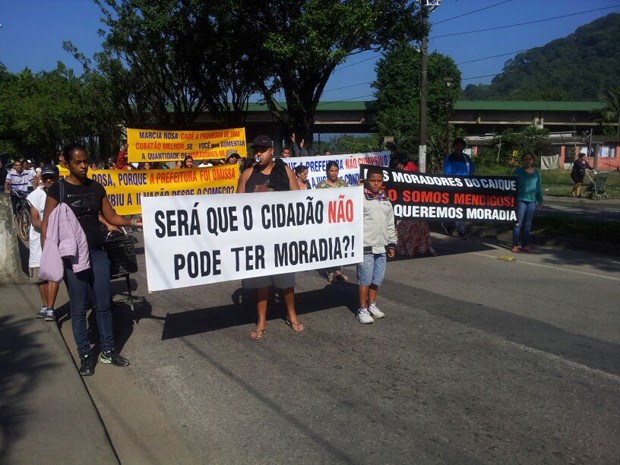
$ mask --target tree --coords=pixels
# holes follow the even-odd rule
[[[604,132],[609,136],[615,136],[616,139],[620,139],[620,86],[614,90],[609,90],[602,96],[601,100],[606,106],[600,111],[600,115],[598,119],[599,123],[609,123],[613,126],[604,128]],[[615,125],[615,131],[613,128]]]
[[[224,0],[93,0],[100,6],[107,29],[104,33],[104,51],[96,57],[99,69],[112,82],[114,99],[119,99],[128,120],[142,119],[150,114],[156,122],[175,127],[188,126],[206,109],[217,116],[231,115],[236,122],[244,119],[249,96],[258,90],[276,119],[290,131],[298,134],[311,144],[314,114],[324,88],[335,67],[351,55],[369,50],[386,48],[402,40],[417,38],[416,3],[406,0],[249,0],[242,1]],[[279,92],[284,95],[286,106],[278,104]]]
[[[380,146],[380,141],[378,135],[356,136],[345,134],[331,139],[328,146],[330,151],[335,154],[358,153],[374,152],[378,150]]]
[[[10,141],[14,149],[24,155],[40,158],[53,158],[61,146],[70,141],[78,141],[85,142],[95,134],[91,116],[94,110],[84,104],[84,85],[80,78],[76,77],[72,71],[59,62],[53,71],[34,73],[28,69],[14,75],[2,83],[0,101],[5,102],[0,108],[0,118],[3,122],[0,138]]]
[[[311,142],[315,111],[327,82],[337,66],[350,56],[364,51],[385,49],[401,41],[416,39],[420,36],[419,23],[416,19],[417,2],[399,0],[274,0],[267,2],[260,0],[249,0],[239,3],[234,7],[241,30],[248,35],[247,44],[252,61],[258,58],[256,75],[262,95],[274,118],[285,126],[289,132],[294,132]],[[279,106],[277,99],[280,90],[285,97],[286,107]]]
[[[534,126],[529,126],[519,133],[515,133],[513,129],[505,129],[500,136],[494,140],[492,148],[484,148],[477,158],[477,163],[481,166],[499,166],[504,167],[517,165],[521,156],[527,152],[533,153],[538,159],[543,156],[552,154],[552,148],[549,138],[549,130],[545,128],[538,128]]]
[[[396,145],[402,150],[416,154],[419,141],[419,107],[420,89],[419,85],[420,55],[417,49],[410,45],[401,45],[384,54],[376,66],[377,79],[372,85],[375,90],[375,100],[376,112],[375,121],[379,134],[383,136],[394,136]],[[449,145],[451,130],[448,125],[449,113],[460,92],[460,72],[451,58],[435,52],[429,55],[428,64],[428,80],[429,84],[428,95],[428,129],[431,164],[436,166]],[[451,87],[446,86],[446,78],[450,79]]]
[[[195,67],[200,59],[193,59],[198,32],[196,28],[197,19],[194,13],[195,2],[171,0],[95,0],[103,15],[103,23],[109,28],[104,34],[103,51],[96,56],[99,68],[108,78],[114,88],[113,95],[117,105],[123,109],[124,117],[128,124],[143,123],[174,128],[188,127],[206,108],[208,95],[199,90],[195,80],[198,74]],[[206,29],[203,34],[210,34]]]

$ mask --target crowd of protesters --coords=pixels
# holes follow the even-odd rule
[[[175,169],[163,163],[129,163],[127,144],[123,145],[116,159],[89,163],[85,148],[77,143],[65,148],[58,159],[68,176],[59,180],[59,169],[53,165],[35,164],[29,159],[13,161],[10,166],[0,167],[0,176],[5,192],[15,199],[27,194],[32,220],[30,232],[30,277],[39,289],[42,305],[35,315],[47,321],[55,321],[55,303],[59,282],[65,280],[69,294],[72,326],[81,362],[79,370],[84,377],[94,373],[97,358],[89,338],[87,311],[93,309],[99,335],[99,362],[124,367],[130,362],[117,351],[112,329],[109,262],[103,243],[103,227],[109,230],[124,226],[134,228],[142,226],[140,219],[125,218],[116,214],[101,185],[87,176],[88,170],[112,169],[125,170]],[[428,223],[421,221],[396,221],[391,205],[383,193],[382,169],[373,167],[360,182],[364,189],[364,261],[357,266],[359,306],[355,316],[360,323],[368,324],[386,316],[376,305],[377,292],[385,274],[386,260],[398,254],[406,256],[421,254],[438,255],[432,246]],[[275,157],[273,141],[267,136],[257,136],[251,146],[252,154],[245,158],[235,152],[228,153],[224,159],[195,161],[191,155],[175,163],[177,169],[204,168],[222,164],[240,164],[237,193],[301,190],[312,189],[308,179],[309,167],[301,163],[291,170],[282,158],[309,156],[304,140],[292,134],[288,145]],[[256,292],[257,325],[249,336],[256,341],[265,337],[267,307],[270,296],[276,295],[283,301],[286,311],[285,323],[296,333],[305,330],[295,311],[295,273],[244,279],[242,287]],[[528,187],[519,191],[519,221],[515,228],[512,251],[516,253],[531,251],[528,240],[534,208],[543,205],[539,174],[533,168],[534,156],[528,152],[523,158],[523,166],[512,174],[525,180]],[[444,175],[471,176],[475,173],[473,161],[464,151],[466,145],[464,139],[455,139],[454,150],[444,159]],[[330,160],[326,165],[326,179],[315,188],[341,188],[349,186],[339,176],[339,163]],[[406,153],[392,151],[390,168],[415,172],[420,170]],[[349,279],[338,266],[323,271],[330,283],[345,282]],[[456,230],[460,238],[465,239],[464,223],[443,223],[442,227],[449,236]],[[59,250],[66,246],[67,239],[72,245],[73,255],[61,257]],[[326,149],[323,154],[314,154],[328,156],[332,153]],[[523,246],[519,249],[516,243],[520,238]]]

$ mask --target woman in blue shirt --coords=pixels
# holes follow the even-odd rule
[[[512,174],[517,178],[517,222],[513,230],[512,247],[512,253],[519,253],[520,251],[531,252],[529,244],[529,237],[533,218],[536,210],[542,208],[543,204],[543,199],[540,174],[533,166],[534,162],[534,154],[527,152],[522,157],[522,166],[515,169]],[[522,248],[517,247],[519,236],[521,236]]]

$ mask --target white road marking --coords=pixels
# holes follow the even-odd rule
[[[574,273],[592,277],[606,279],[614,281],[620,281],[620,277],[616,277],[603,274],[589,272],[580,270],[576,270],[555,265],[551,265],[532,262],[521,260],[514,260],[519,263],[538,267],[551,269]],[[473,252],[474,255],[482,256],[488,258],[497,259],[497,256],[477,252]]]
[[[553,361],[563,362],[573,368],[584,370],[590,373],[605,377],[609,380],[620,383],[620,376],[598,369],[592,368],[586,365],[566,359],[562,357],[537,349],[524,345],[510,341],[505,341],[510,345],[520,350],[530,353],[536,354]]]
[[[580,270],[576,270],[555,265],[551,265],[532,262],[517,259],[510,263],[516,262],[518,263],[550,269],[559,270],[592,277],[616,281],[620,281],[620,277],[611,276],[609,275],[589,272]],[[468,252],[466,253],[497,260],[499,256],[480,252]],[[456,252],[462,252],[462,249],[452,248],[451,247],[439,246],[438,249],[445,249]],[[503,248],[500,252],[504,253]],[[498,247],[494,250],[500,250]]]

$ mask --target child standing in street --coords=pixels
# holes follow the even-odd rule
[[[383,185],[383,168],[373,166],[367,170],[364,193],[363,226],[364,253],[363,262],[357,265],[359,308],[356,313],[356,317],[359,322],[365,324],[373,323],[375,319],[382,318],[386,316],[376,305],[378,289],[384,279],[387,257],[394,258],[397,239],[394,220],[394,213],[390,202],[382,191]]]

